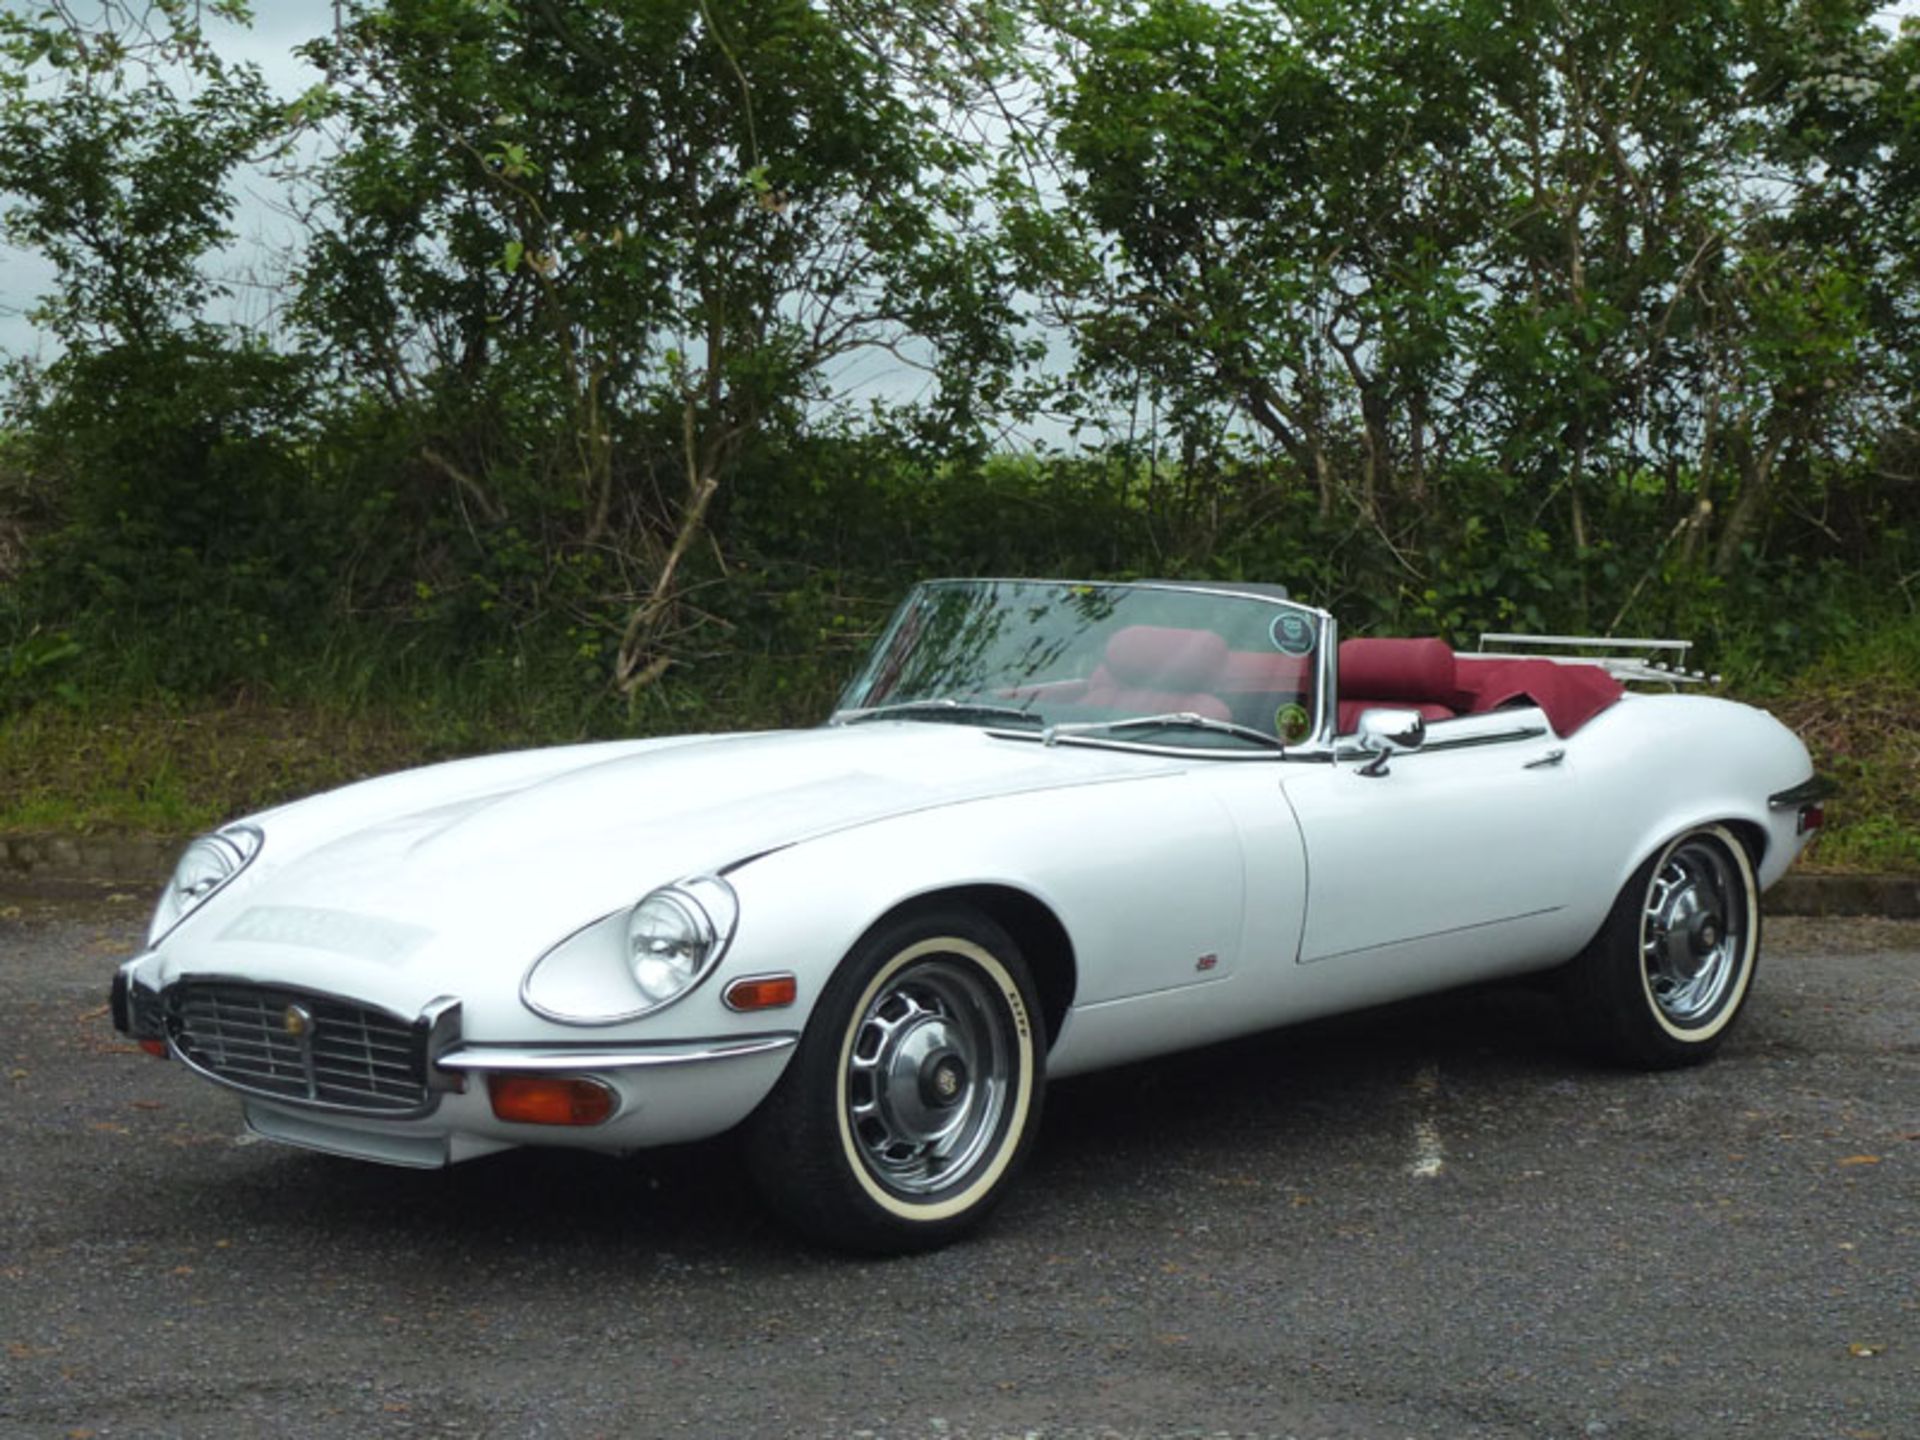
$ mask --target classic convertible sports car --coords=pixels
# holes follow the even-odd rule
[[[770,1204],[809,1237],[869,1251],[928,1248],[975,1224],[1004,1193],[1035,1133],[1046,1080],[1449,987],[1558,968],[1574,1024],[1613,1060],[1657,1068],[1711,1056],[1740,1011],[1756,971],[1762,890],[1786,871],[1821,820],[1822,787],[1799,740],[1763,712],[1706,695],[1626,693],[1621,678],[1682,679],[1645,663],[1458,654],[1438,639],[1338,639],[1333,617],[1260,585],[941,580],[911,592],[827,725],[810,731],[650,739],[475,758],[365,782],[237,822],[192,843],[161,899],[144,950],[117,970],[111,1008],[119,1029],[240,1095],[250,1128],[274,1140],[394,1164],[435,1167],[527,1143],[622,1151],[741,1130]]]

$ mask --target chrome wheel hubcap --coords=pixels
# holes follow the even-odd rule
[[[953,1186],[989,1153],[1008,1104],[1015,1061],[1000,1016],[1004,1002],[993,986],[971,967],[938,958],[905,969],[875,995],[856,1024],[848,1064],[845,1099],[851,1132],[867,1167],[885,1186],[902,1194],[924,1196]]]
[[[1667,858],[1649,886],[1641,933],[1643,961],[1649,993],[1668,1020],[1679,1026],[1696,1026],[1711,1018],[1730,995],[1743,962],[1745,943],[1745,893],[1732,862],[1716,845],[1695,841],[1679,845]]]

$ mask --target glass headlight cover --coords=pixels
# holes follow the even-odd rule
[[[195,839],[183,853],[160,898],[148,932],[148,945],[155,944],[244,870],[258,854],[264,843],[264,835],[255,826],[232,825]]]
[[[684,992],[702,972],[717,940],[710,917],[687,897],[667,889],[650,895],[630,912],[628,927],[629,959],[636,984],[651,1003],[660,1005]]]
[[[700,876],[653,890],[632,907],[602,918],[561,942],[534,964],[522,985],[522,1002],[543,1017],[570,1024],[609,1024],[635,1019],[673,1004],[697,987],[717,965],[733,936],[739,909],[732,887],[718,877]]]

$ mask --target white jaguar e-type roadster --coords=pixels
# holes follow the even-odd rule
[[[828,724],[819,729],[598,744],[459,761],[359,784],[231,824],[193,843],[161,899],[144,951],[118,968],[111,1005],[119,1029],[240,1095],[251,1129],[274,1140],[394,1164],[434,1167],[527,1143],[621,1152],[740,1128],[767,1199],[807,1236],[857,1249],[904,1250],[940,1244],[978,1221],[1006,1190],[1037,1128],[1045,1080],[1447,987],[1559,968],[1574,1024],[1613,1060],[1658,1068],[1709,1057],[1737,1017],[1756,972],[1761,891],[1785,872],[1820,822],[1823,789],[1799,740],[1763,712],[1705,695],[1626,693],[1621,680],[1691,678],[1644,662],[1457,654],[1439,639],[1338,639],[1332,617],[1260,585],[943,580],[912,591]]]

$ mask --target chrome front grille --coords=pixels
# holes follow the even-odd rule
[[[429,1104],[426,1027],[377,1009],[310,992],[227,981],[186,980],[166,991],[167,1033],[183,1059],[209,1076],[251,1093],[342,1110],[386,1114],[423,1110]]]

